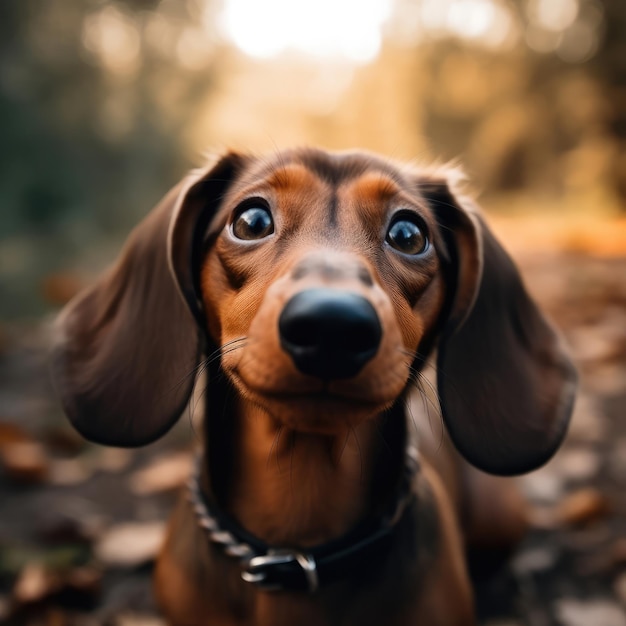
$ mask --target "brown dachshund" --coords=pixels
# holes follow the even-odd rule
[[[88,439],[108,445],[139,446],[155,440],[167,431],[184,411],[198,375],[207,379],[205,446],[188,494],[174,514],[156,572],[157,597],[167,618],[175,625],[323,626],[328,625],[468,626],[476,623],[464,549],[505,548],[525,530],[523,501],[503,476],[530,471],[549,459],[564,437],[574,398],[576,375],[559,339],[526,292],[517,269],[490,232],[475,206],[455,190],[454,175],[447,171],[422,171],[359,152],[334,154],[304,148],[263,158],[231,153],[181,182],[133,232],[118,263],[92,288],[77,297],[61,315],[53,361],[55,383],[73,425]],[[440,411],[423,420],[430,401],[424,392],[430,366],[435,369]],[[426,360],[437,349],[436,366]]]

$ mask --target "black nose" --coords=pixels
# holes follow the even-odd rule
[[[381,325],[375,310],[368,300],[356,294],[329,289],[318,288],[302,291],[289,300],[281,313],[278,324],[281,344],[284,350],[290,355],[296,366],[303,373],[327,380],[354,377],[377,352],[382,334]]]

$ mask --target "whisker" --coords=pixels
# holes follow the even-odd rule
[[[408,395],[404,401],[406,411],[410,418],[414,430],[417,435],[419,435],[419,431],[415,417],[413,414],[410,401]],[[427,409],[422,396],[422,400],[422,401],[427,413]],[[420,397],[422,395],[420,392]]]
[[[443,444],[443,437],[444,429],[443,420],[439,404],[434,401],[423,387],[422,382],[425,381],[419,372],[412,370],[409,380],[409,385],[418,392],[422,403],[423,410],[426,415],[431,433],[435,434],[435,428],[433,424],[431,409],[435,412],[440,424],[438,450]],[[419,436],[419,428],[416,420],[413,414],[409,397],[406,398],[405,405],[406,409],[412,420],[416,434]]]
[[[430,408],[431,406],[439,419],[439,440],[437,450],[442,448],[444,440],[444,431],[443,418],[439,404],[434,402],[423,388],[422,383],[425,382],[429,383],[429,381],[420,374],[422,373],[417,372],[418,378],[415,382],[415,387],[419,391],[423,401],[426,400],[426,412],[431,433],[435,434],[435,430],[432,419]],[[432,384],[429,387],[434,391]]]
[[[438,400],[437,401],[438,396],[436,388],[420,373],[416,372],[416,378],[413,379],[413,386],[419,391],[423,398],[427,403],[426,409],[430,419],[430,415],[428,407],[429,405],[439,417],[441,417],[441,409]],[[431,392],[430,395],[424,387],[424,383],[428,386],[428,390]],[[431,393],[435,398],[436,399],[431,398]]]
[[[195,438],[198,438],[198,434],[195,429],[193,419],[195,415],[195,412],[200,402],[206,393],[208,389],[209,385],[207,383],[196,399],[195,403],[192,408],[190,403],[189,414],[189,421],[190,427]]]
[[[439,416],[441,417],[441,409],[438,402],[438,396],[437,391],[433,384],[418,371],[412,370],[410,378],[410,383],[413,388],[419,391],[422,397],[435,412]],[[424,388],[425,384],[428,388],[428,390]]]
[[[195,429],[193,420],[197,406],[208,385],[205,385],[205,389],[201,393],[199,397],[196,397],[196,388],[199,380],[206,370],[209,365],[206,363],[202,363],[202,366],[195,379],[190,394],[190,400],[188,404],[188,421],[194,438],[198,439],[198,434]]]
[[[437,448],[439,449],[443,446],[445,429],[441,408],[438,400],[439,396],[436,386],[418,369],[409,365],[409,372],[408,385],[419,393],[422,404],[423,410],[427,417],[431,433],[439,439]],[[420,359],[424,365],[430,365],[424,356],[409,351],[403,348],[397,348],[400,353],[410,358],[413,363],[416,359]],[[419,429],[411,408],[409,398],[405,403],[405,407],[413,423],[416,433],[419,434]],[[431,410],[439,419],[440,426],[438,436],[434,425]]]
[[[164,394],[172,393],[191,376],[198,374],[199,371],[207,365],[213,362],[215,358],[221,356],[223,350],[228,347],[238,342],[244,341],[248,339],[245,335],[244,337],[237,338],[225,343],[203,359],[195,366],[168,389]]]
[[[280,466],[280,460],[278,454],[278,445],[282,431],[283,431],[284,425],[280,424],[271,446],[266,463],[266,468],[270,468],[269,467],[271,460],[272,452],[275,451],[276,464],[279,472],[279,474],[283,474]]]
[[[188,376],[195,371],[196,375],[190,394],[191,401],[188,405],[189,422],[194,436],[198,437],[195,430],[193,420],[197,408],[208,389],[208,383],[204,388],[200,394],[196,396],[196,388],[198,381],[212,363],[221,358],[224,354],[228,354],[238,349],[245,347],[248,338],[245,335],[227,342],[215,350],[208,356],[200,362]]]
[[[467,401],[465,394],[462,393],[452,379],[448,376],[446,372],[435,363],[428,361],[424,361],[424,367],[427,367],[431,369],[437,374],[438,378],[443,378],[450,391],[454,393],[461,401],[470,418],[478,419],[479,417],[472,407],[471,403]]]
[[[230,341],[225,344],[217,349],[209,356],[205,360],[206,364],[208,365],[218,360],[223,356],[248,345],[248,337],[244,336],[235,340]]]
[[[434,398],[438,398],[438,391],[435,385],[419,370],[412,366],[409,366],[409,374],[410,372],[409,382],[413,387],[417,389],[424,400],[428,401],[437,414],[441,416],[440,406],[434,402],[423,386],[426,385]],[[400,347],[398,351],[402,354],[411,358],[412,362],[417,358],[421,359],[425,366],[430,364],[418,353],[413,353],[408,350]],[[426,406],[425,411],[429,413]]]

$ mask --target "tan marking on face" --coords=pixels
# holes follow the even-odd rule
[[[385,173],[372,171],[374,172],[367,172],[346,187],[347,192],[354,197],[366,202],[376,202],[384,205],[387,201],[399,192],[398,184]]]
[[[277,168],[268,178],[266,182],[271,187],[280,192],[288,190],[299,190],[315,184],[319,181],[311,171],[301,164],[292,163]]]

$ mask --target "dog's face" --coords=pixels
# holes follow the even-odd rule
[[[321,162],[311,153],[299,153],[253,164],[225,196],[210,231],[211,246],[201,268],[202,298],[213,343],[223,347],[222,366],[242,394],[265,408],[276,420],[298,430],[331,431],[353,425],[388,408],[404,391],[418,346],[434,327],[444,304],[445,284],[440,258],[445,249],[427,198],[421,195],[417,181],[381,160],[361,155],[332,156]]]
[[[133,232],[117,264],[94,287],[77,297],[61,315],[53,360],[54,380],[70,419],[87,438],[111,445],[140,445],[156,439],[174,424],[188,402],[197,369],[221,349],[221,366],[239,394],[266,409],[277,421],[295,429],[325,433],[357,424],[382,411],[403,396],[412,368],[419,369],[436,340],[438,387],[443,419],[457,448],[470,462],[487,471],[503,474],[527,471],[547,461],[562,440],[572,407],[576,376],[559,339],[526,292],[516,267],[487,228],[473,204],[455,193],[447,172],[420,172],[364,153],[332,154],[317,150],[293,150],[264,159],[232,153],[186,179],[169,194]]]

